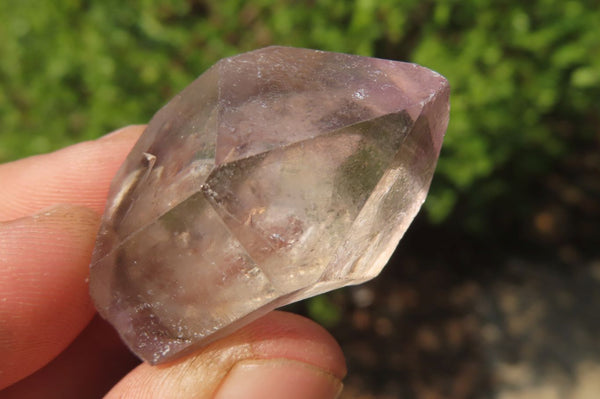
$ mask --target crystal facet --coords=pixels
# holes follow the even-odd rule
[[[435,72],[413,64],[320,51],[281,47],[270,47],[221,60],[169,102],[155,115],[113,180],[91,265],[90,292],[101,315],[112,323],[135,354],[153,364],[168,361],[224,335],[279,306],[346,285],[361,283],[379,274],[423,202],[430,183],[448,121],[449,89],[447,81]]]

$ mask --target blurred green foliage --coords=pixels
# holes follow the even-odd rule
[[[320,324],[326,327],[332,327],[338,324],[342,317],[341,309],[331,298],[333,294],[327,294],[321,295],[312,298],[306,302],[307,310],[307,315],[312,319],[316,321]]]
[[[431,221],[442,222],[458,207],[463,206],[464,226],[473,231],[484,231],[490,203],[504,197],[516,211],[529,205],[515,194],[552,170],[553,166],[582,145],[597,145],[600,108],[600,9],[598,1],[535,0],[530,2],[470,0],[315,0],[302,2],[289,0],[158,0],[118,1],[64,0],[54,2],[24,1],[0,1],[0,162],[63,147],[73,142],[94,138],[126,124],[143,123],[165,102],[217,60],[226,56],[275,43],[413,61],[429,67],[445,75],[453,86],[451,121],[439,164],[436,180],[426,207]]]

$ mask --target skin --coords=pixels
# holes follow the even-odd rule
[[[183,359],[155,367],[139,362],[123,345],[111,326],[97,316],[88,293],[87,278],[90,258],[111,179],[145,126],[130,126],[93,141],[81,143],[53,153],[31,157],[0,166],[0,360],[0,399],[37,397],[54,398],[91,398],[104,396],[108,398],[246,398],[326,399],[338,397],[346,371],[343,355],[334,339],[323,329],[311,321],[293,314],[273,312],[236,332]]]

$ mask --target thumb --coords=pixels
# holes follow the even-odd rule
[[[45,365],[69,345],[93,317],[94,310],[88,294],[87,276],[90,257],[100,216],[88,208],[70,205],[61,205],[32,216],[0,223],[0,360],[0,389],[21,379]]]
[[[339,396],[342,389],[341,380],[346,372],[343,354],[334,339],[322,328],[311,321],[296,315],[282,312],[273,312],[231,335],[208,346],[199,352],[176,362],[160,366],[140,365],[121,380],[105,398],[168,398],[227,399],[241,398],[248,399],[333,399]]]

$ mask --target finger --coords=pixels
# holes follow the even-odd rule
[[[98,140],[80,143],[52,153],[36,156],[5,164],[0,166],[0,181],[2,185],[0,192],[0,221],[26,216],[58,203],[70,203],[88,207],[99,213],[103,211],[110,182],[129,151],[145,127],[141,125],[126,127]]]
[[[296,315],[282,312],[273,312],[229,336],[210,345],[198,353],[173,363],[161,366],[140,365],[130,373],[107,395],[106,399],[165,398],[232,399],[236,398],[253,399],[275,399],[279,398],[292,399],[310,398],[315,399],[331,399],[337,397],[342,387],[341,380],[346,372],[343,354],[334,339],[322,328],[309,320]]]
[[[1,399],[40,398],[50,399],[77,398],[100,398],[128,372],[138,364],[139,360],[125,347],[112,327],[106,322],[96,315],[92,321],[70,346],[48,365],[32,375],[2,391],[0,395]]]
[[[0,360],[0,389],[28,375],[48,362],[69,345],[91,319],[94,309],[89,298],[87,282],[88,266],[100,217],[92,210],[82,207],[64,205],[31,217],[27,217],[8,222],[0,223]]]
[[[48,362],[70,343],[89,321],[93,313],[86,283],[89,261],[98,225],[98,213],[102,210],[110,180],[144,127],[135,126],[119,130],[99,140],[84,143],[49,154],[30,158],[0,166],[0,180],[4,184],[0,193],[0,219],[18,217],[54,203],[67,202],[88,205],[92,210],[79,207],[59,207],[47,212],[0,224],[0,359],[0,389],[27,375]]]

